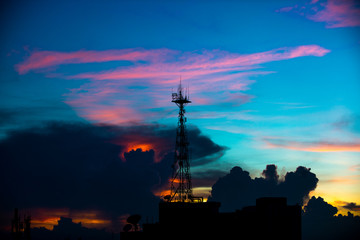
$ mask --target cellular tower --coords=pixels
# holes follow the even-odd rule
[[[172,166],[173,172],[171,181],[170,194],[167,198],[169,202],[192,202],[201,198],[194,197],[192,193],[192,186],[190,168],[190,163],[188,146],[189,144],[187,137],[186,126],[185,124],[187,120],[185,116],[185,106],[191,102],[189,99],[189,94],[184,93],[184,89],[183,89],[180,81],[177,93],[172,93],[172,101],[179,107],[178,122],[176,137],[175,151],[174,162]]]

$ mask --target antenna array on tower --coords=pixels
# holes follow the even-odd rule
[[[167,196],[167,200],[170,202],[192,202],[195,200],[199,200],[202,198],[197,198],[193,196],[192,191],[192,186],[190,168],[189,152],[188,147],[189,143],[187,137],[186,127],[185,122],[186,122],[185,111],[185,106],[190,103],[188,89],[184,91],[180,82],[177,93],[172,93],[172,100],[179,108],[178,122],[176,138],[175,151],[174,162],[172,166],[173,172],[170,189],[171,191],[170,196]]]

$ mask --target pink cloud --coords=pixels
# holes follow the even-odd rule
[[[305,46],[300,46],[294,49],[289,54],[289,58],[295,58],[305,56],[314,56],[321,57],[325,55],[330,52],[330,50],[322,48],[316,45],[309,45]]]
[[[37,51],[32,53],[30,57],[20,64],[16,65],[16,70],[21,74],[25,74],[30,71],[40,69],[61,65],[66,64],[91,63],[97,62],[120,61],[128,61],[135,62],[141,60],[155,61],[164,58],[171,53],[171,50],[165,49],[150,50],[136,49],[125,49],[121,50],[90,51],[80,50],[80,51],[65,53],[66,52],[46,51]]]
[[[101,105],[97,108],[87,108],[82,111],[81,109],[80,111],[80,115],[92,121],[97,122],[120,125],[121,124],[131,122],[137,122],[141,120],[142,119],[139,113],[133,109],[129,107],[125,107],[111,106],[105,109],[103,105]]]
[[[127,124],[131,122],[152,121],[166,116],[167,112],[162,109],[169,106],[169,94],[172,88],[177,86],[180,76],[185,84],[191,85],[191,93],[196,95],[194,105],[206,105],[215,104],[213,100],[215,96],[218,104],[228,103],[235,107],[248,102],[254,97],[244,93],[255,80],[251,78],[261,75],[273,74],[273,71],[260,71],[260,64],[308,56],[322,57],[330,51],[317,45],[306,45],[294,47],[285,47],[252,54],[237,54],[216,50],[211,51],[183,52],[166,49],[145,50],[141,49],[132,49],[97,51],[79,51],[66,53],[50,51],[39,51],[34,53],[27,59],[16,66],[20,75],[28,72],[41,70],[49,77],[53,75],[61,78],[61,71],[53,72],[55,67],[66,64],[73,64],[114,61],[127,61],[131,64],[113,69],[97,72],[79,72],[69,76],[62,76],[67,79],[83,79],[88,81],[77,89],[72,89],[70,93],[66,94],[66,103],[73,107],[80,116],[96,123]],[[155,108],[162,108],[161,113],[151,110]]]
[[[360,141],[352,142],[328,142],[324,141],[310,142],[305,142],[290,140],[274,137],[267,137],[262,139],[266,144],[267,147],[272,148],[281,148],[300,151],[313,152],[360,152]]]
[[[133,79],[148,79],[153,83],[165,84],[164,83],[172,84],[176,83],[181,75],[184,80],[197,78],[210,75],[212,82],[216,79],[218,80],[231,78],[231,75],[217,77],[216,74],[223,73],[228,73],[234,71],[239,71],[250,70],[259,67],[255,65],[264,63],[289,59],[306,56],[323,56],[331,51],[316,45],[307,45],[303,46],[288,48],[281,48],[265,52],[243,55],[230,54],[222,52],[217,56],[218,51],[208,52],[204,52],[201,58],[195,54],[185,53],[176,57],[180,60],[173,62],[159,61],[148,65],[136,65],[129,67],[121,68],[104,72],[84,73],[68,77],[74,79],[110,80]],[[187,58],[182,57],[187,55]]]
[[[325,9],[318,11],[313,15],[306,16],[311,20],[318,22],[327,22],[326,28],[330,28],[349,27],[360,26],[360,7],[356,4],[354,0],[328,0],[327,4],[325,5]]]
[[[295,57],[308,56],[322,56],[330,51],[316,45],[307,45],[291,48],[281,48],[265,52],[244,55],[232,54],[226,52],[214,51],[205,51],[201,54],[187,53],[182,54],[177,51],[166,49],[145,50],[133,49],[94,51],[79,51],[66,53],[62,52],[48,51],[38,51],[31,54],[31,56],[24,61],[16,65],[16,69],[20,74],[24,74],[30,71],[67,64],[89,63],[115,61],[128,61],[133,62],[142,61],[153,62],[154,64],[150,66],[139,66],[136,68],[131,68],[126,70],[128,74],[126,77],[122,77],[125,71],[113,71],[109,73],[98,74],[98,79],[125,78],[138,78],[151,77],[151,73],[160,74],[160,77],[166,75],[168,71],[171,73],[190,72],[194,70],[202,69],[204,74],[224,71],[228,70],[223,68],[235,68],[231,70],[244,70],[244,66],[248,66],[273,61],[277,61]],[[178,58],[178,62],[167,62],[167,60],[173,58]],[[77,76],[83,78],[91,77],[91,75],[84,74]],[[118,75],[112,76],[117,73]]]
[[[305,4],[286,7],[276,10],[276,12],[293,12],[305,17],[313,21],[318,22],[326,22],[326,28],[352,27],[360,26],[360,5],[356,3],[356,0],[329,0],[325,1],[313,0]]]

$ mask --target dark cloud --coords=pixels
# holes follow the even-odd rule
[[[318,181],[315,174],[310,171],[310,169],[300,166],[293,172],[287,172],[283,180],[279,180],[279,176],[277,172],[277,166],[273,165],[267,165],[266,169],[262,172],[262,177],[253,179],[250,176],[248,172],[239,167],[235,167],[231,169],[230,173],[220,178],[212,187],[212,194],[209,198],[210,201],[217,201],[221,202],[221,211],[233,211],[248,206],[255,205],[256,198],[278,196],[286,197],[290,206],[297,203],[304,204],[309,197],[309,192],[315,189]],[[349,212],[347,216],[334,216],[337,212],[337,208],[328,203],[321,197],[312,197],[304,208],[302,220],[302,239],[313,240],[323,239],[332,240],[342,239],[353,240],[357,239],[360,235],[360,217],[354,215]],[[360,207],[354,203],[350,203],[345,205],[352,209]]]
[[[360,235],[360,216],[355,216],[349,212],[347,216],[340,215],[336,216],[334,215],[338,212],[337,208],[328,203],[322,198],[313,196],[308,203],[304,208],[304,213],[302,219],[302,233],[303,239],[312,240],[324,239],[331,240],[344,239],[349,240],[353,240],[357,239]]]
[[[269,181],[278,182],[279,176],[277,173],[277,166],[275,165],[267,165],[266,169],[262,172],[262,176],[267,180]]]
[[[24,101],[29,105],[25,106],[27,107],[14,105],[10,108],[0,107],[0,137],[6,136],[9,131],[31,128],[39,125],[39,122],[47,122],[56,120],[59,121],[68,120],[70,119],[78,121],[82,121],[65,103],[48,100],[47,101],[36,99],[38,100],[30,100],[26,98],[22,97],[9,96],[10,98],[14,98],[15,101]]]
[[[279,183],[280,191],[283,194],[288,197],[288,201],[291,205],[296,203],[301,205],[309,199],[309,192],[315,189],[318,183],[318,179],[314,173],[310,172],[311,169],[299,165],[295,172],[290,172],[286,173],[284,181]]]
[[[189,151],[191,152],[192,160],[192,166],[196,166],[205,164],[213,161],[216,160],[222,156],[227,149],[226,147],[218,145],[212,141],[209,137],[206,136],[201,134],[200,130],[194,126],[190,126],[189,129],[188,135],[188,139],[190,139]]]
[[[315,174],[310,172],[310,169],[301,166],[297,168],[295,172],[288,172],[285,176],[284,181],[280,181],[277,172],[277,167],[274,165],[267,165],[266,169],[262,173],[263,177],[252,179],[248,172],[239,167],[235,167],[225,176],[220,178],[212,187],[211,195],[209,198],[210,201],[217,201],[221,202],[221,209],[224,211],[233,211],[236,209],[240,209],[246,206],[255,205],[256,198],[265,197],[279,196],[288,198],[288,204],[298,204],[303,205],[304,201],[309,197],[308,193],[316,188],[318,180]]]
[[[317,198],[313,196],[308,202],[308,204],[304,207],[305,213],[305,214],[314,218],[329,218],[334,216],[338,211],[338,209],[325,201],[324,200],[323,198],[319,197]]]
[[[64,123],[54,122],[43,127],[11,132],[8,137],[0,142],[0,180],[3,184],[0,205],[1,211],[11,211],[14,207],[27,208],[67,208],[81,210],[89,209],[102,211],[104,215],[115,221],[120,215],[125,214],[139,213],[145,216],[156,216],[156,211],[159,198],[154,195],[154,191],[166,185],[171,174],[171,165],[173,161],[173,152],[176,130],[155,125],[147,126],[136,126],[124,128],[112,126],[95,126],[79,123]],[[189,132],[192,146],[198,150],[194,152],[196,160],[204,158],[225,150],[206,137],[196,128],[190,128]],[[141,144],[148,141],[155,150],[142,151],[141,149],[128,151],[129,144],[136,139]],[[155,157],[157,148],[162,153],[158,162]],[[124,159],[120,161],[119,154],[124,153]],[[9,219],[3,220],[2,224],[8,224]]]
[[[357,203],[351,202],[349,203],[345,204],[347,205],[342,206],[343,208],[353,211],[360,211],[360,205],[355,204]]]
[[[27,131],[13,133],[10,137],[0,144],[1,164],[1,181],[7,183],[3,188],[5,198],[2,199],[1,205],[8,210],[14,207],[27,208],[51,208],[94,209],[101,210],[109,213],[111,218],[117,215],[133,211],[141,211],[149,209],[155,204],[156,199],[150,191],[151,187],[159,182],[156,172],[158,166],[153,163],[154,151],[145,152],[125,163],[119,161],[118,155],[122,147],[109,143],[114,135],[106,129],[80,124],[62,124],[56,123],[40,129],[31,129]],[[142,165],[142,168],[136,169],[136,165]],[[129,155],[136,155],[136,152]]]

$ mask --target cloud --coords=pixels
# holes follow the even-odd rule
[[[51,101],[51,100],[44,101],[38,100],[40,101],[35,101],[30,104],[25,106],[20,104],[15,104],[10,107],[0,107],[0,139],[4,138],[11,129],[15,129],[28,128],[32,126],[37,126],[39,122],[54,121],[62,121],[70,119],[74,120],[75,119],[81,121],[74,111],[71,110],[70,106],[62,102]]]
[[[288,204],[303,204],[305,200],[309,198],[309,193],[316,188],[318,180],[315,174],[309,171],[310,169],[301,166],[297,168],[295,172],[288,172],[285,176],[284,181],[280,181],[277,172],[277,167],[274,165],[267,165],[266,169],[262,173],[263,177],[252,179],[248,172],[239,167],[235,167],[231,169],[230,173],[218,179],[218,180],[212,187],[211,196],[209,197],[209,201],[217,201],[221,202],[221,209],[224,211],[231,211],[255,204],[256,199],[262,197],[272,197],[276,196],[287,197],[288,201]]]
[[[233,70],[248,70],[243,66],[251,66],[268,62],[277,61],[306,56],[323,56],[330,51],[317,45],[304,45],[296,47],[285,47],[258,53],[240,55],[218,50],[194,52],[183,52],[167,49],[156,49],[152,50],[138,49],[127,49],[115,50],[93,51],[60,52],[52,51],[35,51],[24,61],[16,65],[16,69],[20,74],[24,74],[30,71],[62,65],[69,64],[91,63],[115,61],[127,61],[135,64],[127,68],[101,72],[103,73],[90,73],[73,76],[75,78],[89,78],[98,80],[111,79],[125,79],[148,78],[153,77],[168,78],[172,75],[184,74],[184,78],[195,75],[204,75]],[[140,64],[144,62],[148,64]]]
[[[257,197],[287,197],[287,201],[289,205],[298,204],[305,205],[302,220],[302,237],[309,240],[324,239],[357,239],[360,233],[360,217],[355,217],[350,213],[346,216],[334,216],[338,211],[338,209],[325,201],[322,197],[313,197],[309,199],[309,193],[316,188],[318,181],[316,175],[307,168],[300,166],[293,172],[287,172],[283,180],[279,180],[276,165],[267,165],[266,169],[262,172],[262,177],[252,179],[248,172],[239,167],[232,168],[228,174],[219,178],[217,182],[212,186],[211,196],[209,197],[209,201],[221,201],[221,211],[229,212],[248,206],[255,205]],[[358,206],[354,203],[346,203],[346,206],[357,209]]]
[[[31,71],[43,71],[49,78],[54,77],[72,80],[80,79],[87,81],[77,88],[71,89],[69,93],[65,95],[65,102],[75,109],[80,116],[96,123],[123,124],[138,122],[149,122],[164,117],[164,108],[169,107],[169,96],[171,89],[178,84],[180,75],[185,85],[190,85],[191,95],[195,94],[194,105],[208,105],[229,103],[234,106],[238,106],[248,102],[254,97],[244,93],[254,81],[252,77],[271,74],[275,72],[260,70],[260,64],[291,59],[300,57],[311,56],[322,57],[331,51],[317,45],[303,45],[294,47],[284,47],[262,52],[247,54],[240,54],[217,50],[208,50],[184,52],[167,49],[123,49],[119,50],[60,52],[54,51],[34,51],[27,59],[15,66],[19,74],[25,74]],[[54,72],[54,68],[64,65],[106,62],[119,61],[119,67],[95,72],[81,72],[81,68],[77,68],[70,74],[65,74],[59,69]],[[136,98],[132,93],[136,89]],[[162,108],[160,111],[153,110]],[[203,92],[206,86],[207,91]]]
[[[328,28],[351,27],[360,26],[360,7],[356,4],[355,0],[328,0],[323,10],[318,11],[314,14],[306,17],[316,22],[325,22],[327,23],[326,27]]]
[[[92,63],[97,62],[122,61],[128,61],[133,62],[140,61],[155,61],[164,58],[171,53],[171,50],[165,49],[150,50],[136,49],[124,49],[120,50],[91,51],[82,50],[74,52],[70,52],[42,51],[36,51],[31,54],[25,61],[15,66],[17,71],[21,74],[25,74],[30,71],[35,70],[57,66],[67,64]]]
[[[307,205],[304,208],[306,215],[315,218],[329,218],[334,216],[337,212],[338,211],[336,207],[332,206],[332,205],[327,203],[324,199],[320,197],[316,198],[314,195],[309,201]]]
[[[61,217],[70,217],[76,224],[81,222],[83,226],[92,228],[93,227],[100,229],[107,228],[111,225],[111,219],[106,215],[102,212],[98,210],[90,210],[88,209],[84,210],[80,210],[65,208],[32,208],[30,213],[33,217],[31,224],[32,228],[42,228],[51,229],[57,224]],[[20,208],[20,216],[22,211]]]
[[[329,0],[325,1],[324,0],[320,1],[313,1],[303,4],[281,8],[275,12],[294,12],[307,18],[315,22],[326,22],[326,28],[354,27],[360,26],[360,7],[355,0]]]
[[[154,195],[157,190],[168,187],[168,180],[172,173],[171,166],[173,162],[173,150],[176,130],[157,125],[124,127],[108,126],[94,126],[82,123],[68,123],[54,122],[42,127],[22,130],[9,133],[7,138],[0,141],[0,181],[7,184],[2,185],[2,193],[8,197],[1,198],[0,211],[6,213],[0,220],[0,225],[7,225],[10,221],[7,217],[11,217],[11,212],[14,207],[30,209],[34,221],[39,220],[36,214],[46,223],[50,219],[42,219],[43,212],[66,212],[67,216],[76,220],[83,219],[88,219],[87,224],[96,223],[103,226],[105,221],[111,222],[110,227],[118,226],[119,216],[126,214],[140,213],[144,216],[156,216],[156,207],[160,198]],[[214,156],[226,149],[218,145],[202,134],[195,126],[187,130],[192,139],[191,145],[194,149],[193,156],[195,165],[204,164],[203,159],[217,160]],[[87,213],[94,213],[97,217],[83,215]],[[136,149],[148,144],[148,149]],[[120,160],[121,152],[124,161]]]
[[[311,240],[322,239],[357,239],[360,233],[360,216],[355,217],[349,211],[347,217],[340,214],[337,216],[334,215],[338,212],[338,209],[325,201],[322,197],[317,197],[313,196],[308,203],[304,208],[304,213],[302,219],[302,238]]]
[[[101,230],[90,228],[84,227],[83,222],[75,222],[70,218],[62,217],[57,220],[53,230],[51,231],[47,229],[41,228],[31,228],[31,235],[33,239],[87,239],[91,240],[102,239],[107,239],[114,238],[114,233],[107,232],[103,229]]]
[[[283,138],[273,137],[264,137],[263,140],[268,148],[281,148],[299,151],[314,152],[360,152],[360,141],[348,142],[337,142],[315,141],[300,141],[288,140]]]
[[[112,132],[119,136],[112,140],[111,142],[124,148],[119,155],[124,161],[124,153],[141,148],[143,151],[153,149],[155,152],[155,162],[159,162],[169,153],[173,153],[175,143],[176,129],[154,124],[152,125],[138,125],[123,127],[112,127]],[[193,159],[192,164],[194,166],[205,164],[207,160],[211,159],[218,154],[222,155],[227,148],[214,143],[210,138],[202,134],[200,130],[195,125],[190,125],[188,128],[188,137],[191,141],[189,147]]]
[[[360,205],[355,204],[357,203],[351,202],[349,203],[345,204],[347,205],[342,206],[343,208],[353,211],[360,211]]]
[[[262,176],[269,181],[276,182],[278,182],[279,178],[279,175],[277,173],[277,166],[275,165],[267,165],[267,168],[262,172]]]

